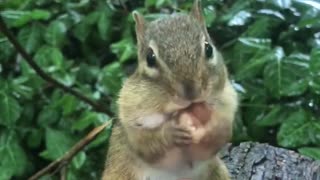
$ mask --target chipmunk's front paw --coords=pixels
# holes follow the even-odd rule
[[[170,141],[172,145],[181,146],[186,146],[191,144],[192,142],[192,134],[189,128],[184,126],[174,123],[176,122],[170,122],[170,126],[168,126],[166,130],[165,135],[169,141]]]

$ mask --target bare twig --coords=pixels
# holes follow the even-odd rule
[[[30,176],[29,180],[36,180],[48,173],[55,170],[60,170],[66,167],[66,166],[78,152],[80,152],[84,147],[95,139],[99,133],[111,124],[112,120],[110,120],[108,121],[102,125],[97,127],[87,134],[87,136],[82,139],[71,148],[65,155],[51,163],[46,167],[39,171],[31,177]],[[62,174],[61,177],[62,179],[64,175]],[[64,173],[63,170],[61,173]]]
[[[101,105],[95,102],[89,98],[85,96],[79,92],[61,83],[44,72],[35,62],[32,57],[26,51],[17,40],[13,34],[10,31],[4,21],[2,17],[0,15],[0,30],[8,39],[11,42],[15,48],[27,62],[35,71],[41,78],[66,92],[71,94],[86,103],[92,106],[94,109],[96,111],[105,113],[109,115],[110,115],[114,114],[109,110],[105,108]]]
[[[61,178],[59,179],[63,180],[67,180],[67,167],[68,169],[67,165],[63,167],[60,173],[61,173]]]

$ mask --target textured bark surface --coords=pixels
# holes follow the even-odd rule
[[[305,157],[293,151],[288,150],[271,146],[266,144],[262,144],[256,143],[246,142],[241,144],[238,146],[233,146],[229,145],[221,152],[221,156],[224,161],[227,165],[233,180],[320,180],[320,161],[315,161],[310,158]]]

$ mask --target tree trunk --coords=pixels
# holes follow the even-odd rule
[[[312,158],[305,157],[293,151],[275,147],[265,144],[261,144],[248,142],[244,142],[237,146],[228,145],[222,150],[221,155],[222,158],[227,165],[232,178],[232,180],[320,180],[320,161],[316,161],[311,159]]]

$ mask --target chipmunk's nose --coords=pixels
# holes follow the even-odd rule
[[[182,96],[183,98],[190,101],[194,101],[195,99],[199,98],[200,92],[200,90],[194,85],[196,84],[191,81],[184,81],[182,87],[183,85]]]

